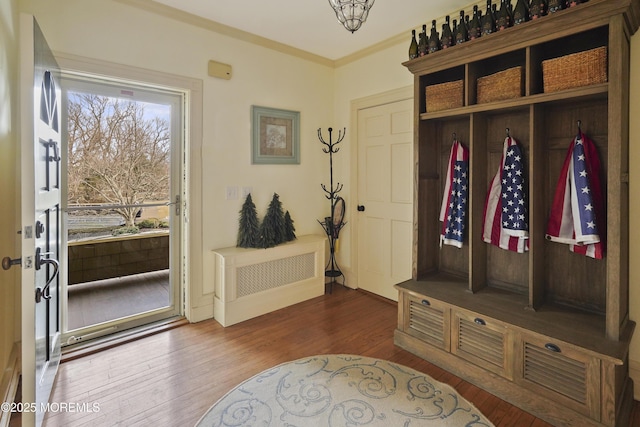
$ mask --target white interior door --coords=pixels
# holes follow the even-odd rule
[[[22,252],[22,401],[33,405],[35,412],[25,411],[22,415],[23,426],[41,425],[44,414],[41,410],[48,401],[60,358],[60,283],[59,279],[60,227],[60,170],[61,150],[60,91],[57,85],[59,74],[55,60],[33,16],[22,15],[20,20],[21,90],[21,174]]]
[[[360,288],[393,300],[397,300],[397,292],[392,285],[411,278],[413,221],[413,101],[408,99],[374,107],[358,110],[358,280]]]

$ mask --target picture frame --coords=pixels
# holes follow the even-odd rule
[[[285,110],[253,105],[252,110],[252,164],[300,164],[300,113],[296,111]]]

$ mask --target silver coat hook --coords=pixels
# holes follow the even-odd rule
[[[577,127],[578,131],[577,134],[577,138],[580,138],[582,132],[581,131],[581,120],[578,120],[577,123]]]

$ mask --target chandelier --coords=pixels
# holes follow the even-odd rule
[[[361,25],[366,21],[369,11],[373,5],[375,0],[328,0],[334,10],[338,19],[343,25],[345,28],[353,33],[360,28]]]

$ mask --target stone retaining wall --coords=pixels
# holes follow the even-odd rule
[[[69,270],[69,285],[165,269],[169,269],[169,234],[153,234],[147,235],[137,235],[101,240],[69,243],[68,248]]]

